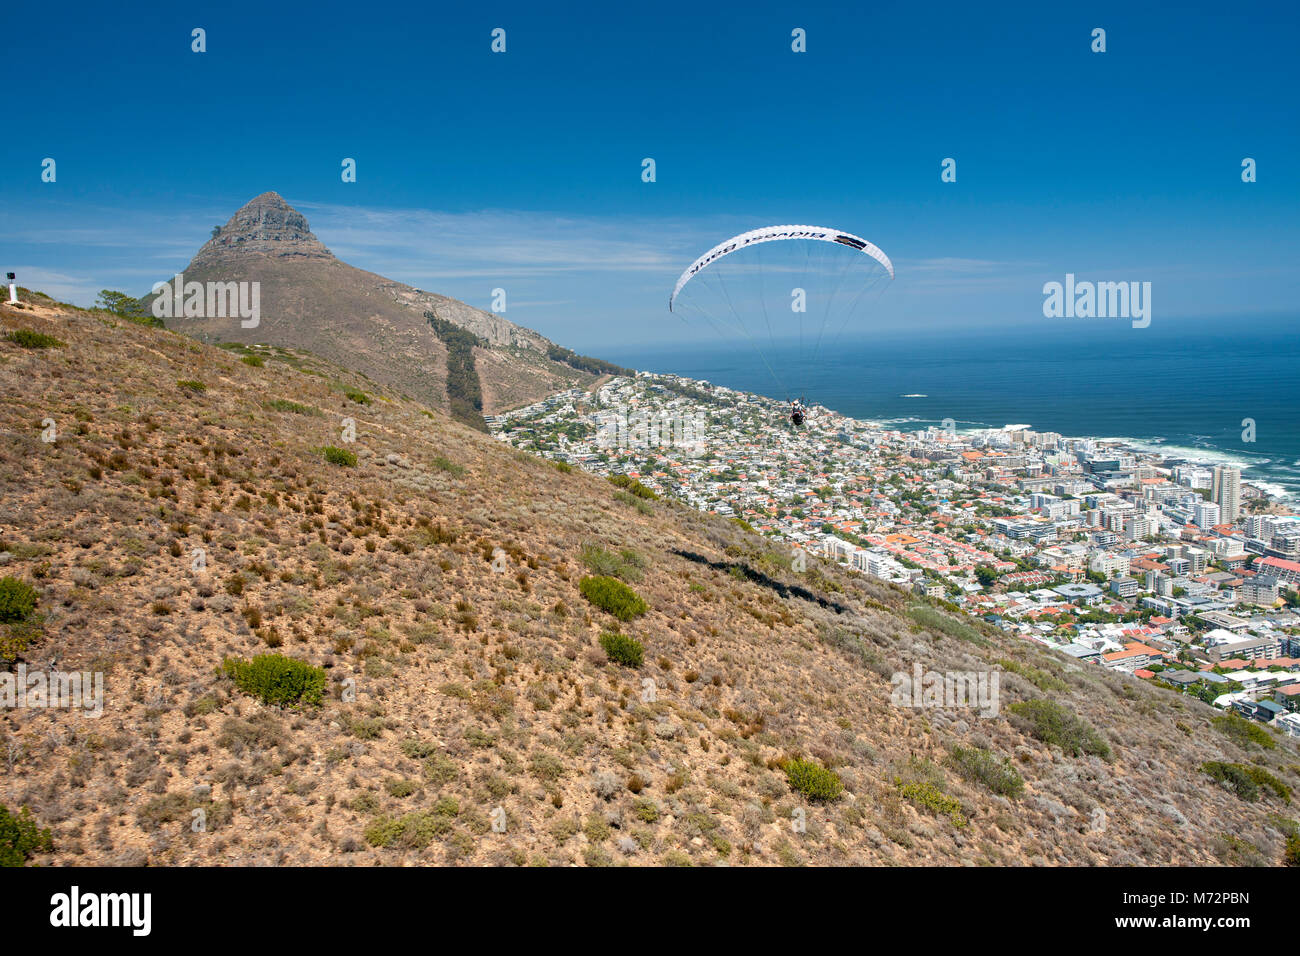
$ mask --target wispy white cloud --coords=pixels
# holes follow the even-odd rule
[[[635,221],[552,215],[528,211],[491,210],[448,212],[419,209],[380,209],[289,200],[308,217],[314,232],[342,259],[407,281],[472,278],[526,278],[582,273],[669,273],[682,265],[699,224],[659,221]]]

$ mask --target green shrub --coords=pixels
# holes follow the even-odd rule
[[[624,583],[612,577],[597,575],[582,578],[579,586],[581,594],[592,604],[623,621],[627,621],[646,613],[649,608],[645,601]]]
[[[642,571],[646,566],[646,559],[633,549],[623,549],[617,554],[593,544],[584,544],[581,549],[581,560],[593,574],[616,577],[628,582],[636,582],[642,578]]]
[[[1046,671],[1009,659],[1002,659],[997,662],[1007,671],[1018,674],[1031,682],[1041,690],[1048,691],[1065,691],[1068,687],[1065,681]]]
[[[1217,781],[1229,785],[1240,799],[1251,801],[1258,799],[1260,787],[1267,788],[1286,803],[1291,801],[1291,790],[1286,784],[1264,768],[1255,765],[1217,761],[1211,761],[1203,764],[1200,769]]]
[[[222,671],[233,679],[237,687],[245,693],[259,698],[266,704],[289,706],[301,703],[319,706],[326,684],[326,672],[322,669],[280,654],[256,655],[250,662],[227,657],[222,664]]]
[[[1264,768],[1252,765],[1244,765],[1245,771],[1257,785],[1269,789],[1285,803],[1290,803],[1292,793],[1290,788],[1282,781]]]
[[[1107,760],[1111,757],[1110,747],[1097,731],[1067,708],[1054,702],[1039,698],[1012,704],[1009,709],[1017,719],[1013,719],[1023,730],[1042,742],[1060,747],[1067,755],[1076,756],[1083,754],[1095,755]]]
[[[448,473],[456,477],[462,477],[465,473],[465,468],[452,462],[451,460],[441,455],[436,455],[432,461],[433,466],[437,469]]]
[[[383,847],[394,845],[410,848],[426,848],[435,837],[447,835],[453,828],[454,820],[459,812],[457,802],[449,797],[438,800],[430,810],[412,812],[399,818],[383,816],[376,819],[364,832],[365,840],[372,846]]]
[[[1011,798],[1018,798],[1023,792],[1023,778],[1007,759],[998,756],[983,748],[954,746],[945,762],[966,780],[981,784],[993,793]]]
[[[34,616],[28,619],[13,622],[0,626],[0,665],[7,665],[21,657],[26,651],[29,645],[42,634],[41,616]]]
[[[782,766],[791,788],[812,800],[825,801],[835,800],[841,795],[844,789],[842,781],[836,773],[812,761],[797,758],[788,760]]]
[[[373,717],[357,717],[346,721],[346,729],[356,738],[366,740],[379,739],[387,726],[383,718]]]
[[[659,496],[651,489],[629,476],[621,474],[607,476],[607,480],[616,486],[629,492],[639,498],[647,500],[658,500]]]
[[[614,493],[615,500],[634,508],[644,515],[652,515],[654,510],[650,503],[635,496],[625,491],[619,490]]]
[[[177,386],[183,390],[195,394],[201,394],[206,392],[207,388],[206,384],[197,380],[177,380]]]
[[[413,781],[406,779],[395,779],[386,780],[385,788],[390,795],[396,798],[404,798],[411,795],[418,789],[418,785]]]
[[[907,613],[910,618],[919,625],[936,633],[953,637],[981,645],[987,643],[985,638],[970,624],[949,616],[927,605],[917,604],[908,608]]]
[[[966,827],[967,819],[960,801],[942,792],[935,784],[928,782],[916,782],[903,785],[900,789],[901,795],[918,807],[939,816],[947,816],[956,828]]]
[[[543,781],[554,782],[564,775],[567,769],[565,763],[559,758],[552,754],[543,752],[533,757],[530,766],[530,772]]]
[[[34,611],[38,596],[34,588],[23,581],[11,576],[0,577],[0,622],[6,623],[26,620]]]
[[[418,759],[423,759],[439,752],[439,746],[435,742],[418,738],[410,738],[400,743],[400,749],[406,756]]]
[[[367,405],[371,404],[371,398],[365,393],[353,387],[344,387],[344,393],[348,399],[358,404]]]
[[[1292,835],[1287,838],[1283,859],[1284,865],[1291,867],[1300,867],[1300,835]]]
[[[333,446],[326,446],[322,448],[322,453],[325,460],[330,463],[347,467],[355,467],[357,463],[357,456],[353,452]]]
[[[318,414],[318,410],[310,406],[284,399],[277,398],[264,402],[264,407],[276,411],[287,412],[306,415],[314,415]]]
[[[1241,745],[1256,744],[1265,749],[1275,749],[1276,743],[1268,731],[1257,723],[1235,714],[1227,714],[1213,718],[1212,723],[1218,730]]]
[[[459,765],[441,753],[433,753],[424,761],[423,772],[426,780],[438,786],[444,785],[453,781],[460,775]]]
[[[34,854],[40,852],[52,852],[54,848],[50,829],[38,829],[27,807],[22,807],[18,815],[12,815],[4,805],[0,805],[0,867],[21,867]]]
[[[1244,765],[1219,761],[1209,761],[1201,765],[1201,771],[1218,782],[1226,784],[1231,787],[1240,799],[1253,802],[1258,798],[1259,792],[1258,785],[1248,772]]]
[[[264,367],[265,363],[263,357],[256,355],[244,355],[240,360],[242,363],[251,367],[259,368]]]
[[[23,328],[5,333],[4,338],[8,341],[28,349],[36,349],[65,347],[65,343],[55,337],[36,332],[30,329]]]
[[[631,668],[638,668],[643,664],[644,650],[643,645],[636,639],[626,635],[606,632],[602,634],[599,639],[601,645],[610,660]]]
[[[554,460],[550,463],[559,471],[565,474],[571,474],[574,470],[573,466],[568,463],[563,461]]]

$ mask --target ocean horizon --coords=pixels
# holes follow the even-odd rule
[[[645,371],[667,372],[784,400],[800,397],[853,418],[911,431],[953,420],[959,431],[1019,424],[1068,436],[1118,441],[1168,457],[1240,465],[1245,481],[1293,503],[1300,500],[1300,431],[1293,423],[1300,400],[1300,383],[1289,369],[1300,352],[1300,331],[1293,316],[1272,316],[1247,320],[1159,322],[1141,330],[1115,320],[1045,320],[1043,324],[1002,329],[928,330],[909,335],[896,330],[824,343],[815,351],[797,341],[710,341],[602,349],[602,358]]]

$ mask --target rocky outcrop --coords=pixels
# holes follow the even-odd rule
[[[233,254],[261,254],[282,258],[334,259],[332,253],[312,233],[304,216],[285,201],[278,193],[271,191],[259,195],[240,208],[210,241],[203,246],[193,260],[191,267],[218,261]]]

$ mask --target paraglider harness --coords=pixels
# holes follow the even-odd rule
[[[802,399],[792,401],[790,417],[792,424],[796,427],[802,427],[805,422],[807,411]]]

